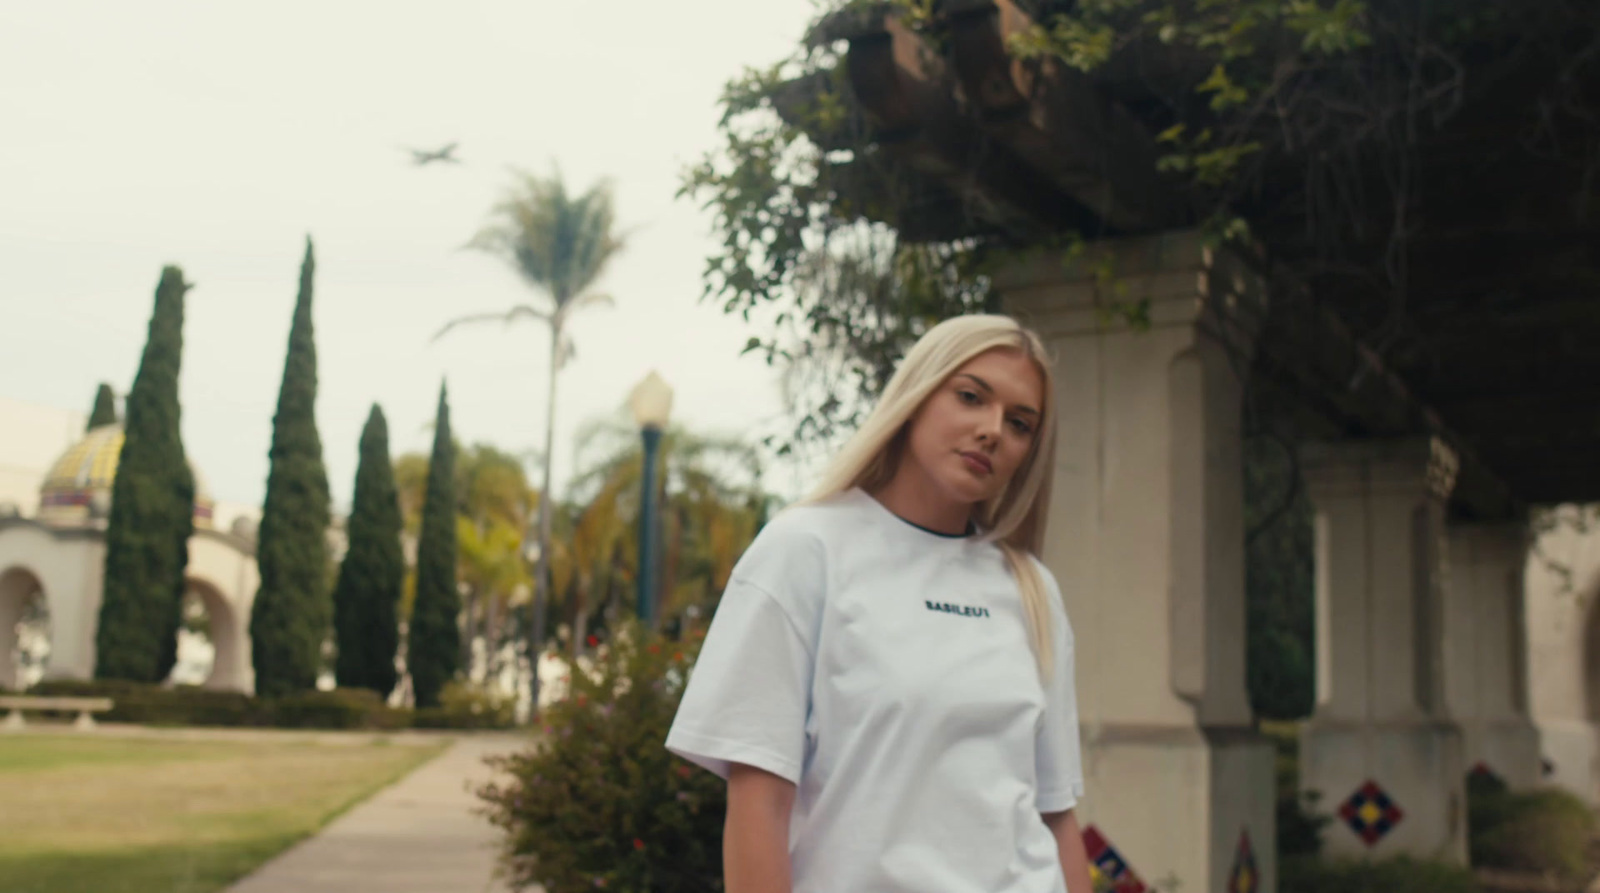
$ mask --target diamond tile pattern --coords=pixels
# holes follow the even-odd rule
[[[1116,850],[1095,826],[1091,825],[1084,830],[1084,841],[1091,866],[1091,875],[1096,893],[1148,893],[1147,887]]]
[[[1228,893],[1256,893],[1260,888],[1260,877],[1247,828],[1241,834],[1227,888]]]
[[[1339,815],[1352,830],[1369,846],[1374,845],[1389,833],[1403,818],[1404,812],[1375,781],[1369,780],[1348,799],[1339,810]]]

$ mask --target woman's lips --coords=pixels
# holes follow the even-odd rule
[[[976,473],[991,474],[993,470],[992,462],[984,454],[968,451],[963,451],[959,454],[969,469]]]

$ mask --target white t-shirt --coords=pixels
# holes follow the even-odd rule
[[[1038,564],[1051,596],[1056,671],[1043,686],[1029,642],[1019,591],[999,547],[969,538],[943,536],[909,524],[858,489],[821,503],[790,508],[766,526],[737,564],[709,630],[665,746],[725,778],[731,761],[754,766],[797,783],[789,841],[794,893],[1065,893],[1057,846],[1039,813],[1070,809],[1083,794],[1071,632],[1054,578]]]

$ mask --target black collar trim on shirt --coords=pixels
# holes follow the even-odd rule
[[[950,539],[960,539],[972,536],[977,532],[976,525],[970,521],[965,532],[958,534],[934,530],[916,523],[891,512],[889,513],[899,520],[917,529],[935,536]]]

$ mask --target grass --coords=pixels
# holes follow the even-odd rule
[[[211,741],[77,735],[26,735],[0,736],[0,893],[215,893],[354,805],[438,754],[444,745],[386,747],[386,743],[322,742],[293,737]]]

